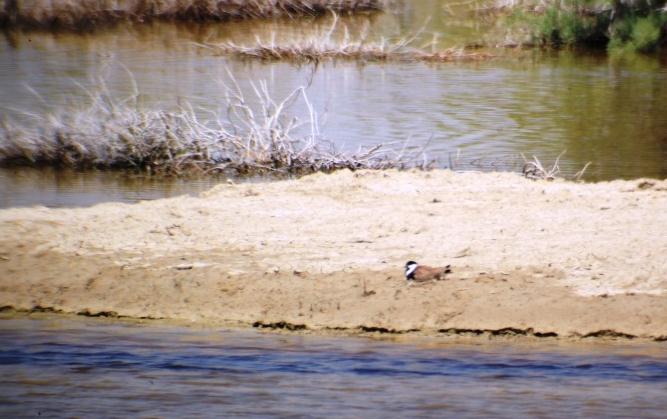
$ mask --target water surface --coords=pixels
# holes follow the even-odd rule
[[[2,319],[0,325],[0,416],[6,417],[218,417],[222,416],[343,417],[444,417],[663,417],[667,404],[667,353],[664,344],[630,345],[560,345],[555,343],[532,345],[501,343],[459,345],[429,340],[396,342],[361,338],[339,338],[266,334],[253,331],[206,329],[62,319]]]
[[[497,50],[499,58],[484,62],[451,64],[328,62],[318,66],[237,60],[215,54],[199,45],[229,41],[249,46],[255,39],[294,42],[328,31],[333,19],[317,19],[237,22],[201,25],[150,24],[122,26],[90,34],[27,32],[6,32],[0,40],[0,110],[2,116],[29,124],[37,123],[30,114],[73,112],[85,106],[89,94],[99,91],[101,77],[114,97],[124,98],[138,89],[142,108],[176,109],[189,102],[206,118],[210,111],[225,111],[224,84],[229,85],[228,71],[235,78],[251,106],[257,106],[251,84],[264,80],[273,99],[282,99],[299,86],[307,86],[307,92],[320,121],[322,135],[342,149],[354,150],[361,145],[386,144],[391,147],[425,152],[425,157],[440,166],[463,170],[519,170],[524,160],[519,155],[536,156],[547,165],[567,149],[560,166],[564,174],[571,175],[592,161],[585,178],[590,181],[645,177],[667,178],[667,66],[667,55],[612,58],[603,53],[567,51],[553,53]],[[416,44],[445,48],[483,39],[499,29],[496,21],[473,11],[479,3],[423,1],[400,2],[386,14],[340,18],[334,38],[343,38],[346,29],[352,39],[398,39],[418,33]],[[305,119],[309,116],[304,101],[294,104],[287,114]]]
[[[54,208],[61,207],[83,207],[105,202],[115,202],[134,203],[139,201],[173,197],[183,195],[196,195],[226,180],[225,178],[212,177],[193,179],[163,178],[129,172],[78,171],[48,168],[31,168],[17,167],[0,169],[0,208],[33,206],[38,205]],[[254,179],[245,179],[246,182]]]

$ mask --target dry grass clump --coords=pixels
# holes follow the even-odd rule
[[[384,7],[384,0],[252,0],[248,1],[226,0],[34,0],[28,1],[0,0],[0,26],[7,27],[19,26],[23,27],[56,28],[79,30],[122,21],[136,21],[140,22],[153,19],[191,21],[219,21],[233,19],[262,18],[284,16],[291,17],[303,15],[321,15],[331,10],[341,13],[380,10]]]
[[[494,57],[490,54],[478,52],[469,52],[462,48],[451,48],[441,51],[430,53],[393,44],[381,43],[364,44],[359,43],[332,45],[311,43],[305,44],[295,43],[287,45],[274,45],[258,43],[252,46],[243,46],[228,42],[224,44],[216,45],[216,51],[221,54],[230,55],[240,58],[252,58],[275,61],[284,60],[300,62],[317,62],[328,59],[341,59],[365,61],[412,61],[435,62],[470,61],[485,60]]]
[[[273,61],[283,60],[299,62],[317,62],[328,59],[342,59],[362,61],[417,61],[430,62],[473,61],[489,59],[493,56],[487,53],[470,51],[463,48],[451,48],[439,51],[433,50],[429,51],[412,46],[419,34],[409,38],[393,41],[383,38],[376,41],[369,41],[367,31],[362,32],[358,37],[351,37],[347,26],[338,29],[338,19],[335,13],[330,27],[326,30],[308,34],[301,38],[284,41],[277,40],[277,34],[273,32],[268,40],[262,40],[258,35],[253,45],[240,45],[231,41],[220,43],[199,45],[222,55],[229,55],[239,58],[257,59]]]
[[[378,169],[404,167],[408,160],[401,154],[391,155],[383,150],[381,145],[351,153],[338,151],[320,135],[316,114],[307,98],[304,88],[298,88],[281,101],[273,101],[264,82],[252,86],[260,106],[252,109],[237,86],[225,91],[227,114],[214,113],[210,120],[202,121],[199,116],[205,111],[196,112],[189,104],[174,112],[141,110],[137,102],[137,94],[124,100],[113,100],[101,80],[99,91],[90,94],[91,105],[74,110],[61,111],[46,116],[27,114],[30,124],[11,123],[5,119],[0,126],[0,163],[7,165],[50,165],[58,167],[87,168],[134,168],[154,173],[172,175],[192,175],[218,173],[241,175],[268,173],[299,174],[340,169]],[[309,110],[308,119],[302,122],[285,114],[288,108],[298,100],[303,101]]]
[[[537,157],[533,155],[533,160],[528,161],[522,153],[521,155],[524,161],[524,164],[522,169],[522,173],[526,178],[534,180],[543,180],[552,181],[556,179],[560,173],[559,163],[561,158],[565,153],[563,150],[557,157],[551,168],[545,168]],[[579,181],[591,163],[589,161],[581,170],[572,176],[572,180]]]

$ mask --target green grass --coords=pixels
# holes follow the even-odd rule
[[[611,53],[620,54],[628,52],[651,52],[656,50],[665,39],[665,26],[667,23],[667,15],[663,12],[655,12],[644,16],[631,16],[626,18],[612,27],[612,36],[608,45],[608,49]]]
[[[559,5],[551,5],[540,15],[534,16],[534,29],[533,36],[538,44],[556,47],[580,45],[595,46],[607,45],[608,40],[606,30],[610,22],[610,13],[591,14],[584,13],[584,9],[578,1],[569,1]]]
[[[625,52],[654,52],[667,38],[667,13],[663,7],[664,2],[645,3],[637,2],[630,4],[605,0],[601,3],[590,0],[564,0],[560,2],[553,2],[539,12],[529,13],[522,11],[515,12],[513,19],[516,23],[526,25],[531,29],[533,42],[538,45],[557,48],[583,46],[605,48],[614,53]]]

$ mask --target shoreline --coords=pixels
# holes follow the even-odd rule
[[[180,197],[130,204],[108,203],[86,208],[50,209],[41,207],[0,209],[0,308],[24,312],[39,308],[66,313],[131,318],[153,318],[194,324],[225,324],[317,334],[385,334],[475,338],[596,339],[667,340],[667,263],[659,256],[667,253],[667,213],[667,181],[645,179],[588,184],[559,181],[531,181],[511,173],[457,173],[445,170],[427,172],[386,170],[315,174],[298,179],[256,184],[222,184],[196,197]],[[403,276],[403,264],[410,258],[429,265],[452,264],[454,272],[442,282],[408,286]]]
[[[563,336],[537,332],[532,329],[522,330],[510,328],[491,330],[452,329],[448,330],[388,330],[381,328],[364,327],[348,328],[328,328],[314,329],[283,322],[268,324],[239,323],[220,320],[206,322],[188,321],[180,319],[135,317],[124,316],[106,312],[91,313],[87,312],[69,312],[59,311],[51,307],[35,307],[31,309],[16,309],[6,306],[0,308],[0,322],[4,320],[47,320],[81,322],[90,321],[102,324],[123,324],[152,327],[179,327],[209,330],[252,331],[259,333],[280,334],[319,337],[367,338],[406,342],[422,339],[431,339],[440,343],[465,344],[503,343],[537,345],[542,344],[563,344],[567,345],[588,344],[616,344],[629,345],[656,344],[660,345],[667,341],[667,336],[651,337],[631,335],[604,330],[584,335],[579,334]]]
[[[661,345],[667,341],[667,337],[643,337],[616,333],[612,331],[602,331],[586,335],[554,336],[548,333],[539,333],[531,329],[523,330],[509,328],[496,330],[478,330],[456,329],[444,331],[413,331],[375,330],[359,328],[344,329],[336,328],[310,329],[288,324],[265,324],[235,323],[226,321],[194,322],[176,319],[158,318],[144,318],[116,316],[107,312],[94,313],[84,312],[74,313],[58,311],[49,307],[36,307],[28,310],[6,307],[0,307],[0,326],[3,320],[22,320],[80,322],[89,321],[102,324],[122,324],[152,327],[173,327],[209,330],[224,330],[244,332],[250,332],[331,338],[366,338],[408,343],[425,339],[439,343],[462,344],[481,344],[488,343],[499,344],[528,345],[554,344],[559,345],[644,345],[648,344]]]
[[[291,0],[246,2],[224,1],[191,1],[187,2],[170,0],[157,1],[153,0],[144,1],[126,0],[117,1],[115,7],[110,7],[109,2],[101,1],[82,4],[70,0],[34,1],[26,5],[21,2],[0,2],[0,27],[9,30],[13,29],[88,32],[122,23],[131,23],[142,24],[153,21],[188,22],[223,22],[256,19],[314,17],[321,16],[332,11],[345,14],[381,12],[385,6],[383,0]]]

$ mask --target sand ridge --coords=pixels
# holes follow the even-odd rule
[[[168,318],[198,322],[220,321],[244,324],[289,324],[312,329],[358,329],[442,333],[448,330],[515,330],[557,336],[594,335],[604,332],[656,338],[667,336],[667,211],[667,182],[647,179],[589,184],[531,181],[510,173],[459,173],[443,170],[425,172],[388,170],[317,174],[294,180],[255,184],[222,184],[196,197],[183,197],[130,204],[112,203],[77,209],[16,208],[0,210],[0,305],[23,309],[40,306],[68,312],[109,313],[133,317]],[[402,276],[402,265],[410,258],[426,264],[452,264],[454,272],[448,280],[422,286],[408,286]]]

